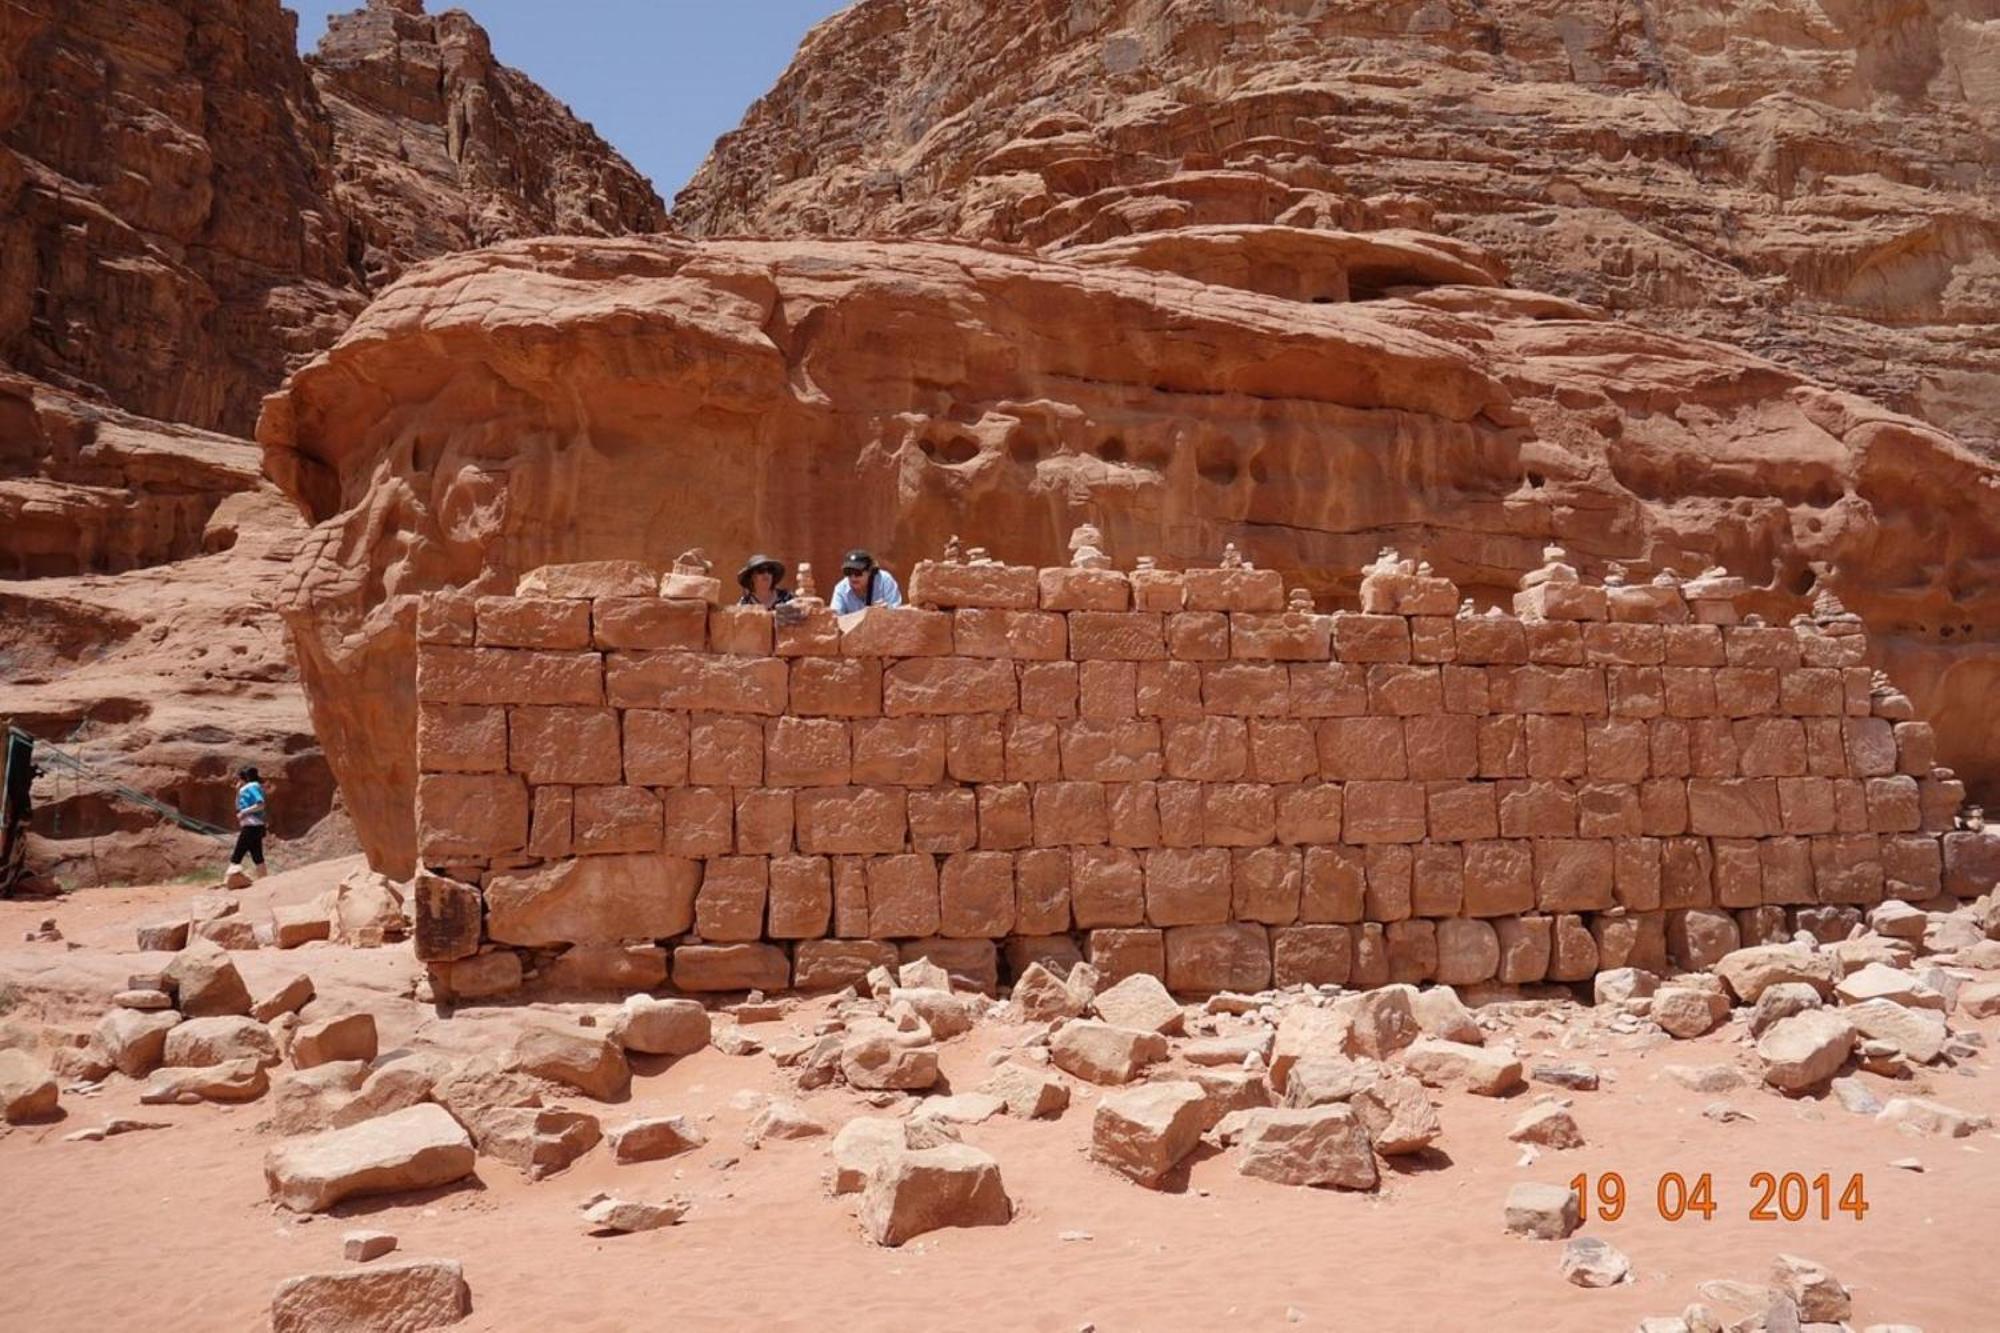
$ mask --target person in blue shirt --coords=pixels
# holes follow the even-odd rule
[[[265,870],[264,837],[266,830],[266,800],[258,770],[252,765],[239,768],[236,795],[236,808],[239,832],[230,860],[232,870],[243,864],[246,857],[255,864],[260,874]]]
[[[837,614],[845,614],[873,606],[897,607],[904,603],[899,585],[889,572],[877,566],[868,550],[858,548],[847,552],[842,563],[843,577],[833,596],[830,609]]]

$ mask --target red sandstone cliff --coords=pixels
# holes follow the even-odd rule
[[[495,62],[485,32],[461,11],[427,18],[419,0],[372,0],[365,10],[336,19],[313,61],[297,55],[295,17],[275,0],[117,0],[87,4],[13,0],[0,10],[0,358],[16,369],[147,416],[247,435],[261,399],[294,365],[333,342],[377,287],[411,261],[508,237],[551,232],[613,234],[661,228],[665,214],[650,185],[593,132],[524,76]]]
[[[116,777],[216,822],[226,822],[230,772],[250,759],[271,775],[281,838],[301,834],[333,806],[333,784],[308,719],[271,597],[301,532],[296,513],[259,478],[256,448],[245,441],[261,401],[294,365],[331,344],[380,287],[413,261],[507,237],[554,231],[604,235],[663,227],[665,213],[651,187],[589,128],[526,77],[496,62],[483,30],[460,11],[427,18],[418,0],[380,0],[335,21],[315,58],[298,56],[295,18],[275,0],[8,0],[0,8],[0,381],[0,718],[81,748]],[[57,870],[71,880],[157,878],[217,853],[91,791],[50,781],[37,793]]]
[[[815,28],[778,84],[747,113],[676,200],[675,221],[693,234],[955,236],[1053,249],[1187,224],[1283,222],[1314,227],[1422,226],[1482,245],[1506,261],[1517,284],[1591,303],[1650,327],[1727,341],[1993,448],[2000,437],[2000,10],[1968,0],[1869,5],[1810,0],[1575,0],[1383,0],[1307,5],[1258,0],[1219,4],[1166,0],[863,0]]]

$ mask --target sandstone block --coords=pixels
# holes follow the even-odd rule
[[[907,835],[907,798],[903,788],[886,786],[818,787],[798,792],[795,799],[795,819],[798,850],[810,854],[869,853],[899,853],[905,848]]]
[[[1494,979],[1500,968],[1500,948],[1499,937],[1493,925],[1485,921],[1449,917],[1438,922],[1436,931],[1438,963],[1435,975],[1437,981],[1450,985],[1469,985]]]
[[[1070,1090],[1063,1081],[1043,1070],[1011,1063],[1000,1066],[981,1086],[980,1091],[1001,1099],[1008,1115],[1024,1119],[1058,1117],[1070,1104]]]
[[[630,1071],[622,1048],[607,1036],[589,1030],[561,1028],[536,1024],[528,1026],[514,1041],[507,1064],[511,1070],[569,1086],[602,1102],[620,1097],[630,1085]]]
[[[1809,1090],[1837,1073],[1854,1046],[1855,1030],[1844,1018],[1823,1009],[1813,1009],[1782,1020],[1770,1027],[1756,1042],[1756,1051],[1763,1064],[1764,1081],[1783,1092],[1797,1094]]]
[[[634,938],[662,939],[685,933],[693,926],[700,864],[674,856],[619,855],[583,857],[527,871],[492,875],[485,888],[488,937],[496,942],[541,947],[565,943],[615,943]]]
[[[484,857],[520,851],[527,840],[529,808],[528,789],[518,776],[485,774],[422,774],[417,781],[417,821],[419,854],[427,862],[445,862],[468,857]]]
[[[872,1169],[863,1191],[860,1218],[864,1234],[877,1244],[894,1247],[922,1234],[945,1227],[1005,1225],[1012,1217],[1012,1204],[1005,1191],[996,1162],[990,1155],[962,1143],[946,1143],[935,1147],[891,1152]]]
[[[1523,1082],[1520,1061],[1507,1051],[1421,1037],[1403,1050],[1402,1059],[1406,1069],[1428,1086],[1460,1086],[1478,1095],[1501,1096]]]
[[[1766,990],[1779,984],[1806,984],[1824,997],[1831,993],[1836,977],[1831,959],[1808,948],[1786,943],[1735,949],[1700,965],[1710,967],[1742,1004],[1755,1004]]]
[[[423,703],[418,705],[417,742],[420,769],[431,772],[504,772],[508,764],[507,710],[494,706]]]
[[[702,651],[706,646],[709,607],[704,602],[682,599],[664,599],[650,595],[639,597],[605,597],[594,602],[592,609],[592,631],[594,644],[600,649]]]
[[[1427,834],[1427,812],[1425,788],[1419,783],[1384,781],[1352,781],[1347,783],[1343,796],[1343,840],[1351,844],[1420,842]]]
[[[948,608],[973,607],[1030,610],[1039,604],[1039,572],[1032,566],[979,565],[926,560],[917,562],[910,576],[909,599],[914,604]]]
[[[114,1008],[106,1012],[95,1030],[93,1040],[116,1069],[130,1078],[143,1078],[163,1061],[167,1033],[181,1022],[181,1014],[171,1010],[140,1011],[124,1008]]]
[[[373,1062],[377,1053],[377,1035],[374,1015],[367,1012],[357,1012],[303,1024],[294,1033],[290,1054],[295,1068],[304,1069],[337,1061]],[[212,1063],[216,1061],[194,1061],[193,1063]]]
[[[1147,974],[1135,974],[1098,991],[1091,1003],[1097,1017],[1115,1028],[1172,1035],[1183,1031],[1184,1016],[1181,1007],[1158,978]]]
[[[281,1281],[270,1302],[270,1326],[274,1333],[331,1333],[364,1330],[406,1330],[438,1328],[459,1322],[471,1312],[471,1297],[459,1263],[445,1260],[413,1259],[394,1263],[300,1275]]]
[[[1241,1174],[1282,1184],[1371,1190],[1377,1183],[1377,1171],[1369,1135],[1351,1106],[1332,1104],[1303,1109],[1272,1108],[1240,1113],[1245,1117],[1234,1138],[1238,1149],[1237,1168]]]
[[[564,1169],[601,1141],[601,1128],[595,1116],[564,1109],[541,1107],[495,1108],[482,1118],[475,1138],[478,1152],[516,1167],[531,1180],[541,1180]]]
[[[885,1032],[865,1031],[849,1036],[840,1047],[840,1064],[842,1075],[850,1087],[860,1090],[922,1090],[935,1084],[940,1076],[935,1048],[907,1046]]]
[[[1196,1147],[1207,1122],[1208,1100],[1198,1084],[1167,1080],[1105,1096],[1099,1104],[1092,1123],[1091,1157],[1149,1188],[1160,1188],[1180,1163]]]
[[[796,660],[790,668],[789,707],[793,714],[804,717],[876,717],[882,713],[883,693],[882,663],[878,659],[813,657]]]
[[[419,701],[454,704],[559,705],[570,704],[593,705],[605,702],[604,663],[596,652],[551,652],[456,646],[420,645],[417,656],[417,689]]]
[[[879,939],[935,935],[941,918],[936,859],[927,853],[871,857],[867,864],[869,933]]]
[[[791,973],[790,961],[783,949],[766,943],[679,945],[673,951],[672,980],[677,989],[693,992],[745,990],[779,991],[789,984]]]
[[[1230,616],[1230,656],[1237,659],[1271,661],[1326,661],[1331,653],[1332,620],[1329,616],[1297,612],[1272,614],[1236,613]]]
[[[1578,1197],[1570,1187],[1521,1181],[1510,1188],[1504,1208],[1504,1219],[1507,1232],[1537,1239],[1565,1239],[1580,1226]]]
[[[658,999],[644,995],[629,995],[611,1021],[609,1036],[625,1050],[657,1055],[685,1056],[707,1047],[711,1034],[711,1020],[705,1008],[696,1001],[684,999]]]
[[[811,939],[801,941],[795,948],[793,986],[800,990],[829,990],[862,982],[870,970],[876,967],[895,967],[898,957],[894,946],[886,942],[860,939]]]
[[[619,708],[662,709],[775,716],[785,711],[790,670],[786,660],[774,657],[745,657],[686,652],[614,652],[605,657],[605,700]]]
[[[482,900],[478,889],[420,869],[412,885],[415,954],[421,961],[446,961],[470,956],[477,951],[481,933]],[[316,917],[320,930],[317,938],[324,938],[330,929],[323,910]],[[285,947],[286,931],[282,922],[275,932],[281,947]],[[295,927],[290,933],[294,939],[301,932]]]
[[[1094,1083],[1113,1085],[1131,1082],[1146,1065],[1168,1058],[1168,1042],[1156,1032],[1127,1029],[1091,1020],[1075,1020],[1061,1026],[1050,1042],[1050,1056],[1059,1069]]]
[[[208,942],[199,942],[178,953],[162,972],[168,988],[174,993],[178,1010],[187,1018],[197,1018],[248,1014],[252,1008],[251,996],[239,973],[224,950]]]
[[[1165,950],[1166,983],[1171,989],[1185,993],[1202,994],[1224,991],[1255,992],[1269,987],[1271,976],[1271,953],[1266,929],[1260,925],[1233,921],[1225,924],[1173,926],[1166,931]]]
[[[24,1051],[0,1048],[0,1120],[8,1124],[30,1123],[55,1116],[59,1106],[59,1091],[56,1079],[46,1067]]]
[[[466,1132],[441,1105],[425,1103],[347,1127],[280,1144],[266,1154],[264,1170],[272,1200],[297,1212],[322,1212],[346,1198],[426,1189],[450,1183],[473,1173],[475,1157],[472,1143]]]

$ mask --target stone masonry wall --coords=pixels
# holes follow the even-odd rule
[[[1734,578],[1584,583],[1554,549],[1505,613],[1474,614],[1451,583],[1388,553],[1366,573],[1360,612],[1319,613],[1229,552],[1221,569],[1113,571],[1086,541],[1076,567],[1038,569],[950,559],[916,566],[908,606],[837,618],[808,596],[775,614],[727,606],[700,566],[562,565],[530,573],[512,598],[430,593],[420,603],[417,947],[441,999],[516,990],[830,988],[919,953],[984,986],[1035,958],[1088,958],[1112,977],[1147,970],[1186,993],[1295,984],[1578,982],[1613,966],[1698,965],[1725,949],[1806,931],[1838,939],[1873,902],[1977,893],[1995,837],[1955,828],[1963,785],[1933,763],[1932,729],[1867,665],[1863,626],[1830,598],[1789,627],[1737,622]]]

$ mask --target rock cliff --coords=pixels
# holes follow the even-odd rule
[[[649,184],[593,132],[524,76],[495,62],[485,32],[461,12],[427,18],[419,0],[380,0],[335,21],[311,62],[298,56],[295,17],[275,0],[115,0],[87,5],[21,0],[0,11],[0,358],[13,368],[148,417],[248,435],[260,401],[295,364],[332,343],[376,288],[412,260],[512,236],[554,231],[600,235],[658,229],[665,214]]]
[[[661,228],[665,212],[649,184],[544,90],[495,60],[484,32],[462,12],[426,17],[418,0],[380,0],[334,21],[316,57],[300,59],[295,18],[275,0],[24,0],[0,6],[0,367],[0,717],[52,740],[74,742],[121,781],[222,823],[235,764],[252,759],[271,777],[280,838],[299,836],[333,807],[334,786],[310,726],[271,598],[302,531],[296,512],[259,478],[257,450],[245,440],[262,399],[295,364],[330,345],[379,287],[413,261],[507,237],[553,231],[603,235]],[[164,831],[96,791],[45,780],[38,827],[56,841],[37,860],[72,882],[177,874],[217,850]]]
[[[627,558],[662,567],[683,547],[703,546],[726,566],[754,547],[813,562],[828,582],[842,548],[862,541],[900,570],[958,533],[1013,562],[1054,563],[1076,522],[1097,523],[1121,567],[1148,553],[1167,567],[1211,563],[1227,540],[1332,608],[1347,604],[1360,568],[1383,543],[1420,555],[1481,600],[1499,600],[1553,538],[1594,576],[1619,560],[1636,576],[1724,564],[1753,584],[1744,608],[1782,621],[1828,586],[1868,619],[1886,664],[1940,725],[1940,761],[1989,780],[1999,748],[1984,697],[1994,684],[1992,553],[2000,536],[2000,483],[1975,454],[1943,432],[1740,350],[1611,319],[1575,303],[1498,284],[1498,257],[1458,238],[1220,224],[1119,240],[1043,256],[916,241],[527,240],[433,261],[385,292],[339,343],[269,401],[259,427],[268,470],[314,522],[284,596],[319,733],[376,863],[406,871],[412,845],[414,593],[449,586],[510,593],[519,574],[542,563]]]
[[[1979,0],[1867,5],[1841,0],[1587,0],[1553,6],[1522,0],[1349,0],[1309,5],[1268,0],[1023,0],[1001,21],[979,0],[863,0],[815,28],[776,85],[719,144],[676,202],[675,220],[694,234],[955,236],[1052,250],[1187,224],[1280,222],[1315,227],[1421,226],[1481,245],[1506,262],[1517,284],[1591,303],[1649,327],[1726,341],[1954,432],[1991,451],[2000,396],[2000,132],[2000,10]]]

